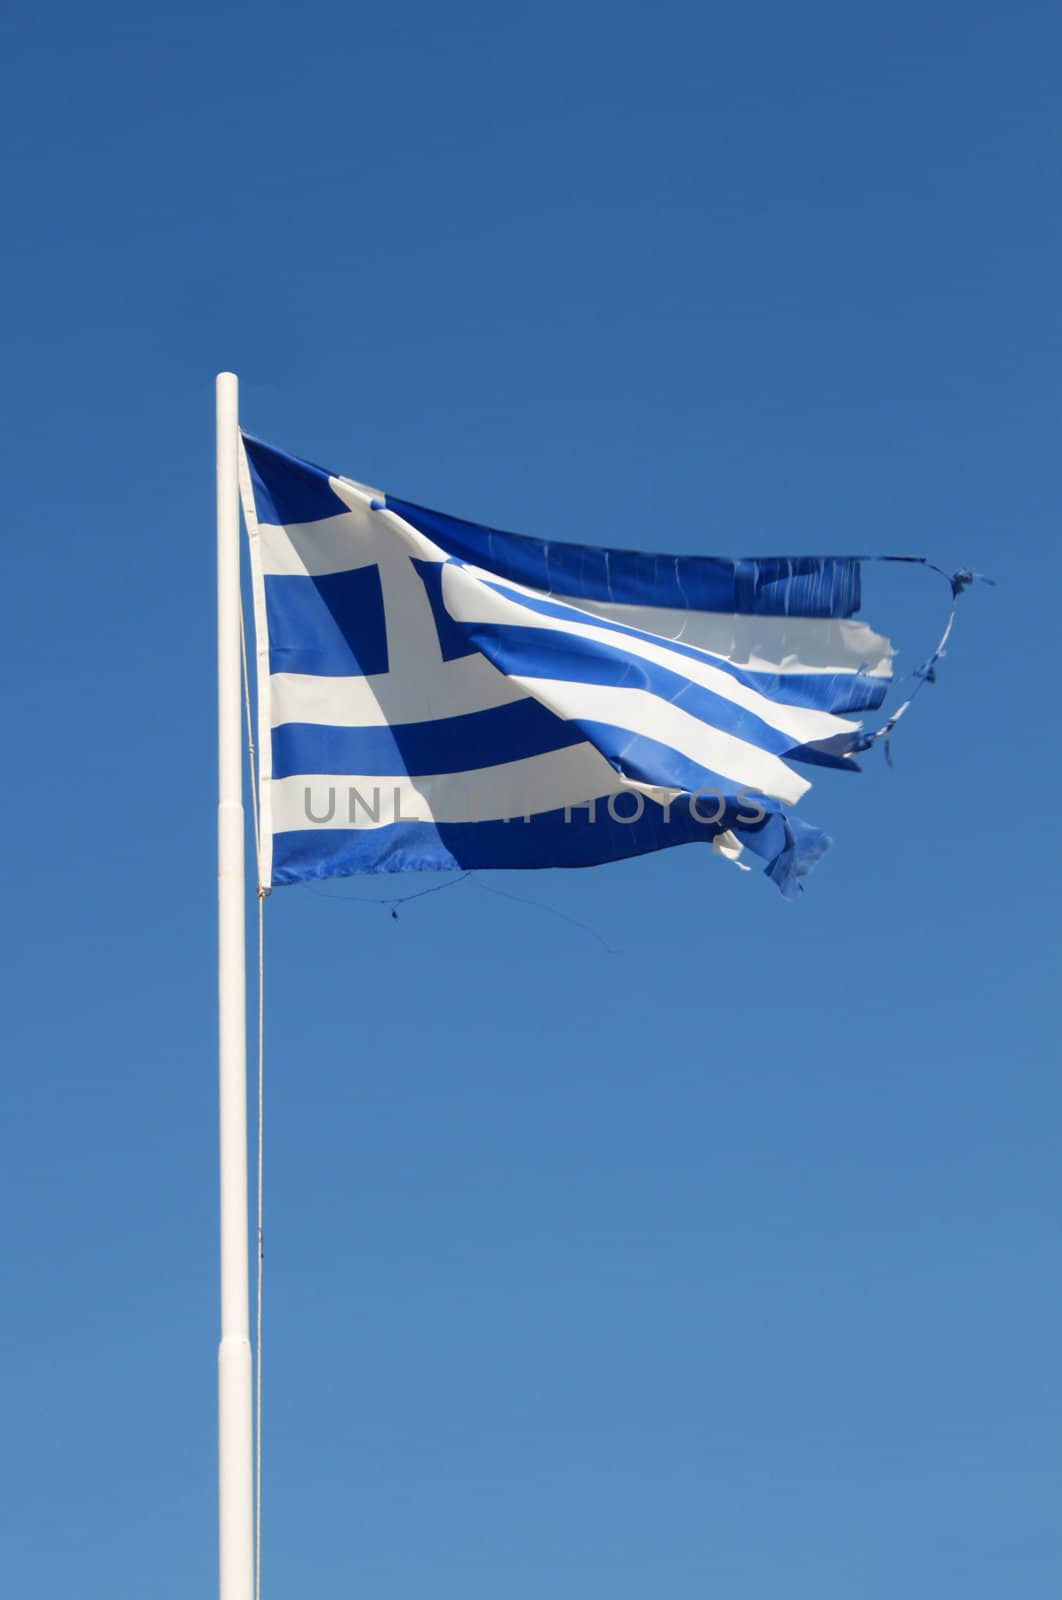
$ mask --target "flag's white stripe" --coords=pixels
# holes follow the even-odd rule
[[[487,821],[552,811],[568,805],[578,807],[626,787],[615,771],[593,746],[586,744],[474,771],[425,777],[306,774],[272,781],[274,827],[278,832],[318,827],[339,828],[384,826],[400,819],[443,822]],[[313,820],[325,816],[334,795],[334,815],[326,821]],[[375,820],[368,813],[378,805],[379,815]],[[307,814],[307,790],[313,815]]]
[[[661,743],[724,778],[785,802],[796,803],[811,784],[788,767],[780,757],[708,723],[646,690],[553,679],[511,677],[558,715],[567,720],[600,722]]]
[[[614,603],[556,596],[555,600],[627,626],[716,654],[749,671],[777,674],[855,672],[863,668],[872,677],[891,678],[892,647],[888,641],[860,620],[733,614]]]
[[[390,673],[363,677],[329,677],[299,674],[274,674],[271,681],[272,723],[274,727],[290,722],[338,726],[382,726],[434,720],[490,709],[526,698],[526,692],[479,654],[442,663],[431,671],[417,674]]]
[[[260,546],[263,574],[267,576],[323,576],[359,568],[376,560],[376,541],[367,538],[372,528],[372,514],[366,507],[360,516],[356,513],[341,514],[318,521],[284,527],[265,523],[259,525]]]
[[[444,570],[443,589],[447,609],[458,620],[470,623],[489,623],[562,632],[624,651],[667,669],[757,715],[764,723],[792,737],[795,744],[811,743],[856,730],[860,724],[827,712],[777,703],[742,684],[724,670],[669,649],[666,644],[616,634],[593,624],[547,616],[522,606],[516,591],[511,598],[486,585],[472,569],[450,563]]]

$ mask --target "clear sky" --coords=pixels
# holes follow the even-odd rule
[[[216,1113],[214,971],[213,373],[238,371],[246,426],[283,447],[427,505],[541,536],[702,553],[915,551],[998,579],[967,594],[940,681],[860,778],[822,773],[800,810],[836,838],[799,905],[693,847],[580,873],[488,874],[392,911],[373,899],[423,888],[413,877],[277,891],[268,910],[264,1596],[335,1594],[386,1600],[897,1600],[1037,1600],[1057,1591],[1059,1470],[1057,673],[1060,419],[1059,16],[1048,3],[535,5],[207,6],[12,6],[7,13],[0,110],[7,173],[2,400],[7,460],[5,817],[0,1522],[4,1590],[12,1596],[183,1600],[215,1586]],[[907,572],[866,609],[916,666],[944,620],[946,588]]]

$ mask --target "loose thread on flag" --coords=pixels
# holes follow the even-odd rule
[[[623,954],[622,949],[614,946],[594,927],[547,903],[486,883],[480,874],[468,870],[447,883],[434,885],[407,895],[382,897],[344,894],[327,890],[311,884],[310,891],[321,897],[351,905],[369,905],[390,908],[392,918],[398,920],[398,908],[416,900],[452,889],[467,881],[471,882],[473,886],[493,895],[536,909],[553,916],[588,934],[610,955]]]
[[[887,764],[892,768],[891,737],[900,719],[926,684],[937,684],[936,667],[945,656],[947,646],[954,624],[958,599],[964,591],[974,583],[984,583],[994,587],[996,580],[963,567],[951,573],[931,562],[922,562],[927,569],[937,573],[948,581],[951,591],[951,604],[944,629],[931,655],[907,676],[914,686],[906,698],[879,729],[866,737],[860,749],[868,749],[881,740]],[[880,557],[881,561],[903,560],[907,558]]]
[[[586,933],[598,942],[608,955],[623,955],[622,948],[611,945],[601,933],[590,925],[555,907],[534,899],[486,883],[478,876],[473,876],[474,886],[486,892],[545,912],[562,920]]]
[[[396,908],[429,895],[440,893],[455,888],[473,875],[470,870],[464,872],[457,878],[441,884],[435,884],[423,889],[405,895],[380,897],[359,895],[348,895],[327,891],[316,885],[310,885],[311,891],[320,897],[342,901],[348,904],[364,904],[384,906]],[[397,915],[393,909],[392,915]]]

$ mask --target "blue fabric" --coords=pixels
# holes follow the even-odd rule
[[[740,827],[733,822],[743,808],[732,807],[719,822],[703,822],[691,814],[687,800],[676,800],[666,822],[661,808],[647,800],[640,818],[627,822],[614,819],[599,801],[593,824],[573,825],[562,810],[535,815],[530,821],[455,823],[400,822],[382,828],[293,830],[274,835],[274,883],[280,885],[366,872],[386,872],[592,866],[686,843],[709,843],[728,826],[754,852],[767,862],[769,875],[788,899],[800,892],[801,880],[829,843],[823,834],[805,824],[795,831],[790,820],[772,812],[756,827]],[[622,815],[632,804],[627,794],[615,801],[615,810]],[[711,815],[711,807],[704,806],[701,814]]]
[[[860,562],[854,558],[787,557],[735,560],[706,557],[679,557],[545,541],[491,529],[388,496],[386,506],[453,556],[544,593],[598,601],[771,616],[850,617],[860,606]]]
[[[283,672],[330,676],[360,676],[384,673],[389,669],[386,624],[379,570],[373,565],[316,577],[300,575],[267,575],[264,579],[271,673]]]
[[[577,724],[564,721],[538,702],[530,699],[449,718],[387,726],[349,727],[288,722],[272,730],[273,776],[280,778],[299,773],[424,776],[467,771],[567,748],[585,740]]]
[[[291,525],[316,521],[347,512],[348,508],[331,489],[328,473],[310,463],[284,453],[244,432],[242,437],[247,459],[258,522],[276,525]]]

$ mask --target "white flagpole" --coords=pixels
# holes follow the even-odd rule
[[[219,1600],[254,1600],[252,1383],[249,1308],[245,970],[244,814],[242,800],[241,666],[240,657],[240,557],[238,475],[238,381],[232,373],[220,373],[216,380],[216,414],[219,798],[218,811],[218,920],[221,1335],[218,1358]]]

